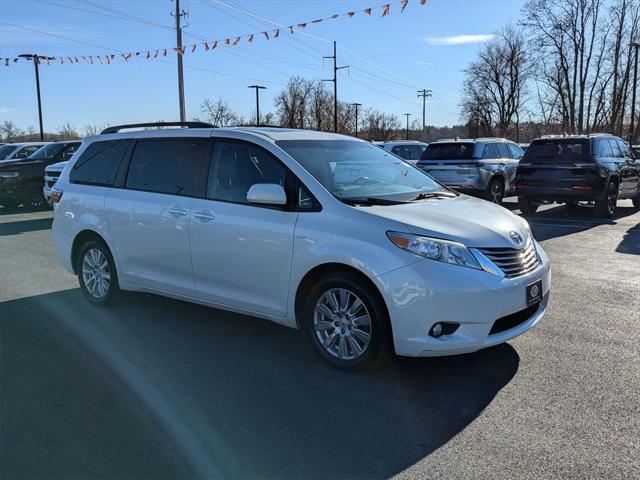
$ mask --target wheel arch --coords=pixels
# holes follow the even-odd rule
[[[366,285],[371,288],[372,292],[378,297],[384,309],[385,319],[392,331],[392,325],[389,318],[389,309],[384,296],[376,284],[370,277],[360,270],[350,265],[337,262],[331,262],[318,265],[314,267],[305,274],[300,281],[296,289],[294,307],[294,314],[296,325],[299,329],[302,325],[300,315],[304,305],[305,295],[318,280],[326,275],[338,272],[348,272],[358,277]]]
[[[100,242],[104,244],[109,250],[113,257],[113,253],[107,242],[103,236],[94,230],[88,229],[84,229],[76,234],[72,244],[71,253],[71,265],[73,269],[74,273],[77,273],[76,268],[78,258],[77,258],[83,245],[91,240],[95,240]]]

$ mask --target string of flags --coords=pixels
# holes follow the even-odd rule
[[[179,55],[201,51],[208,52],[222,46],[238,46],[242,41],[250,44],[259,39],[269,40],[279,38],[283,34],[289,34],[293,35],[296,30],[300,31],[311,25],[344,17],[352,18],[357,15],[373,16],[380,14],[380,18],[390,15],[392,6],[398,6],[400,13],[404,12],[410,0],[397,0],[382,5],[344,12],[326,17],[259,32],[185,45],[181,47],[172,47],[105,55],[71,56],[36,56],[35,60],[40,64],[71,64],[84,62],[88,64],[110,64],[118,60],[128,62],[135,58],[154,59],[165,57],[170,53],[175,53]],[[26,58],[14,57],[0,57],[0,63],[9,66]],[[415,0],[420,5],[425,5],[428,0]],[[29,57],[27,61],[34,61],[33,57]]]

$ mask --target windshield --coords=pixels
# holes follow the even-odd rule
[[[550,139],[544,140],[534,141],[526,151],[523,160],[524,162],[539,163],[562,163],[583,162],[589,160],[589,141],[585,139]]]
[[[396,201],[410,201],[426,193],[449,192],[445,188],[423,172],[403,161],[396,156],[372,144],[354,140],[291,140],[289,141],[278,141],[277,145],[282,148],[299,163],[325,187],[340,200],[348,200],[378,198]]]
[[[16,145],[2,145],[4,146],[0,146],[0,160],[4,160],[5,159],[14,151],[19,147]]]
[[[449,160],[472,159],[473,157],[474,143],[469,143],[454,142],[450,143],[433,143],[428,145],[422,156],[422,160]]]
[[[50,159],[55,157],[59,153],[62,148],[64,148],[64,144],[58,144],[52,143],[54,144],[49,144],[42,147],[36,151],[29,157],[30,159],[41,160]]]

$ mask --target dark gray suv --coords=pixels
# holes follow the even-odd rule
[[[459,191],[484,198],[500,205],[504,197],[515,194],[515,176],[518,164],[524,153],[518,145],[508,140],[500,138],[480,138],[476,139],[464,139],[442,140],[429,144],[418,163],[418,167],[449,187]]]

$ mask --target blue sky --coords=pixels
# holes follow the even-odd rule
[[[401,115],[406,112],[421,120],[421,100],[416,97],[418,88],[431,88],[434,96],[427,103],[427,123],[441,126],[457,123],[463,67],[474,57],[483,39],[519,17],[522,0],[430,0],[422,7],[417,0],[411,0],[402,15],[398,4],[391,5],[390,15],[381,18],[379,8],[370,16],[360,13],[351,18],[341,15],[351,10],[380,6],[390,0],[235,0],[235,6],[222,5],[228,0],[180,0],[189,13],[189,25],[185,30],[184,44],[202,42],[190,34],[213,40],[266,30],[264,22],[238,10],[240,6],[256,15],[287,26],[341,13],[340,18],[307,26],[303,31],[267,41],[257,36],[251,45],[243,39],[237,47],[220,47],[206,53],[200,50],[184,56],[187,117],[201,116],[200,105],[205,97],[226,100],[236,112],[249,117],[254,107],[254,95],[246,86],[257,82],[269,87],[261,94],[261,114],[273,109],[273,98],[293,74],[312,79],[331,78],[330,60],[323,65],[322,56],[332,54],[330,41],[338,41],[338,64],[352,67],[339,72],[339,99]],[[174,7],[172,0],[0,0],[0,57],[12,57],[24,52],[56,56],[97,55],[171,47],[175,40],[170,13]],[[118,59],[112,65],[67,64],[40,67],[45,131],[55,131],[67,120],[80,130],[86,124],[112,124],[177,119],[178,110],[175,54],[169,53],[165,62],[135,59],[127,63]],[[0,66],[0,121],[10,120],[21,127],[38,126],[33,66],[25,61],[8,67]],[[163,27],[137,21],[122,20],[120,11]]]

